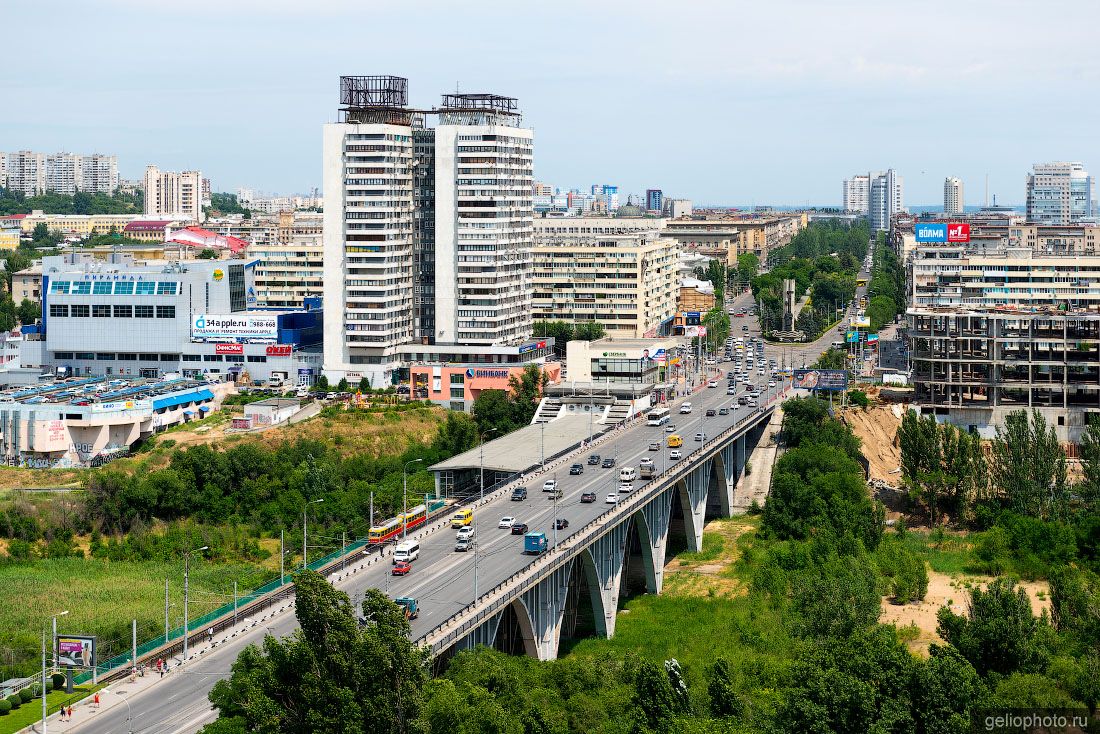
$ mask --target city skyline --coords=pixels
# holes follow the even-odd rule
[[[245,186],[303,194],[321,183],[321,125],[332,120],[333,81],[341,74],[391,73],[411,78],[410,103],[427,108],[438,103],[439,91],[493,92],[519,98],[538,145],[536,179],[563,184],[608,181],[636,195],[651,187],[705,204],[838,205],[837,181],[857,170],[874,170],[887,161],[906,179],[907,201],[915,205],[941,201],[944,176],[959,175],[976,204],[983,200],[987,173],[990,193],[1006,205],[1024,202],[1026,172],[1036,162],[1074,159],[1096,168],[1098,145],[1080,123],[1095,103],[1075,91],[1100,75],[1100,62],[1089,53],[1087,17],[1100,11],[1075,5],[1076,23],[1060,23],[1057,12],[1028,20],[1031,54],[1017,54],[999,39],[1024,34],[1010,3],[931,4],[921,10],[952,19],[937,31],[917,32],[907,11],[855,0],[825,7],[795,0],[764,8],[699,2],[674,15],[651,3],[597,6],[512,7],[494,21],[495,2],[479,3],[479,14],[430,2],[406,18],[397,8],[372,8],[369,27],[346,19],[358,6],[342,0],[324,1],[307,10],[291,2],[192,3],[185,11],[116,0],[90,8],[53,3],[11,8],[12,26],[49,22],[57,42],[73,44],[95,26],[104,45],[157,64],[118,64],[111,55],[88,56],[80,84],[61,68],[68,62],[18,33],[11,38],[16,57],[28,61],[4,72],[5,88],[21,100],[0,122],[0,149],[101,150],[118,155],[123,178],[138,179],[146,164],[155,162],[169,170],[203,169],[221,192]],[[1079,114],[1045,118],[1042,127],[1003,113],[1006,96],[1024,87],[1079,100]],[[409,24],[439,53],[418,55],[401,33],[362,36],[366,29]],[[784,33],[745,33],[745,28],[773,26],[779,11]],[[687,121],[713,134],[668,135]],[[58,98],[82,114],[56,116]],[[796,186],[782,170],[799,170]],[[255,33],[239,34],[241,24],[253,24]]]

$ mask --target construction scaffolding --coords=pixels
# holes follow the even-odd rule
[[[408,79],[400,77],[387,75],[371,75],[367,76],[340,76],[340,121],[348,123],[367,123],[405,125],[410,125],[414,111],[407,108],[408,100]]]

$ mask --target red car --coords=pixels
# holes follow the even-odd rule
[[[411,563],[404,561],[398,561],[392,568],[391,575],[398,576],[406,576],[412,569]]]

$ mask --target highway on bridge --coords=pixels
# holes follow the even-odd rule
[[[475,564],[478,594],[484,594],[530,563],[533,557],[522,554],[523,537],[497,527],[501,518],[508,515],[528,524],[530,530],[546,532],[551,547],[607,510],[606,495],[619,495],[619,469],[637,465],[642,456],[653,457],[658,473],[673,464],[667,444],[666,426],[648,427],[643,419],[598,438],[594,445],[555,462],[544,470],[503,487],[474,512],[477,552],[455,552],[455,530],[442,529],[422,537],[420,557],[407,577],[392,577],[389,563],[376,563],[335,583],[350,595],[357,606],[366,588],[378,588],[391,597],[416,596],[422,611],[412,625],[413,639],[419,639],[474,600]],[[51,731],[112,734],[131,730],[141,734],[181,734],[193,732],[216,716],[206,697],[216,681],[229,675],[232,663],[245,645],[260,642],[265,634],[287,635],[298,626],[292,613],[288,611],[208,651],[151,684],[115,682],[105,700],[126,698],[130,706],[112,705],[94,713],[86,705],[78,711],[73,724],[52,723]],[[685,455],[697,448],[696,433],[704,432],[711,438],[758,410],[737,405],[737,396],[727,396],[726,372],[733,364],[724,362],[713,373],[718,387],[699,389],[687,399],[695,406],[688,416],[676,412],[685,398],[679,398],[671,405],[676,433],[683,437]],[[732,318],[733,336],[756,336],[759,331],[754,317]],[[809,363],[834,340],[828,333],[813,344],[800,345],[799,354]],[[760,405],[777,396],[778,387],[767,389],[768,375],[760,375],[754,368],[748,379],[766,390],[759,399]],[[584,463],[590,452],[617,459],[615,467],[606,469]],[[543,481],[555,478],[564,496],[555,502],[542,492]],[[527,486],[528,500],[511,502],[509,495],[513,486]],[[731,311],[750,306],[752,300],[745,294],[732,301]],[[583,463],[585,472],[574,477],[568,473],[571,463]],[[765,347],[765,359],[779,359],[780,347]],[[596,492],[596,503],[580,503],[582,492]],[[707,409],[729,408],[729,415],[705,416]],[[567,519],[569,527],[554,532],[554,518]],[[660,442],[660,451],[649,451],[650,442]],[[636,489],[645,484],[637,479]],[[738,395],[746,391],[742,383]]]

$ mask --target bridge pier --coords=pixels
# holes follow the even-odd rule
[[[720,449],[722,468],[721,476],[724,481],[724,486],[719,487],[721,494],[720,499],[721,513],[723,517],[729,517],[733,514],[735,491],[740,478],[743,474],[746,458],[746,439],[743,434]]]
[[[688,549],[694,552],[702,551],[702,540],[709,486],[713,471],[712,460],[702,462],[677,484],[681,495],[681,502],[684,518],[684,526]]]
[[[550,575],[522,594],[521,598],[530,618],[534,647],[537,659],[544,661],[557,658],[561,630],[568,594],[570,576],[575,565],[574,560],[553,571]]]
[[[478,645],[493,647],[496,640],[501,620],[503,616],[503,611],[495,613],[453,646],[456,651],[472,649]]]
[[[634,520],[638,525],[641,540],[648,552],[642,553],[646,576],[647,593],[660,594],[663,587],[663,577],[670,523],[670,518],[673,493],[677,490],[675,486],[671,486],[655,497],[638,512]]]
[[[617,610],[628,535],[631,519],[627,517],[594,542],[580,557],[586,576],[594,615],[597,634],[610,639],[614,634]]]

